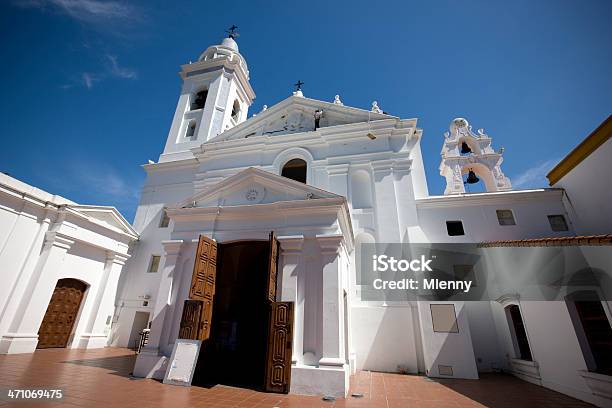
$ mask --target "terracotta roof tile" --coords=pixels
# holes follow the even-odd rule
[[[593,246],[612,245],[612,234],[605,235],[582,236],[560,237],[555,237],[519,240],[508,240],[494,241],[479,243],[477,247],[532,247],[555,246]]]

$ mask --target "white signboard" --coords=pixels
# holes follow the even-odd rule
[[[191,385],[192,380],[197,362],[201,345],[201,341],[199,340],[177,339],[174,345],[173,352],[166,371],[163,383],[168,384],[187,386]]]

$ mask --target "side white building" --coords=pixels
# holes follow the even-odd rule
[[[37,348],[63,347],[78,348],[106,347],[111,327],[118,283],[125,261],[129,258],[128,251],[129,244],[138,238],[138,234],[114,207],[80,205],[26,184],[4,174],[0,174],[0,270],[3,282],[0,286],[0,353],[31,353]]]
[[[161,378],[177,337],[202,338],[217,357],[205,352],[196,369],[208,380],[299,393],[343,396],[347,392],[350,373],[357,369],[422,373],[435,377],[478,378],[478,372],[507,370],[526,379],[600,405],[604,400],[585,383],[578,371],[586,368],[581,348],[558,350],[573,355],[553,354],[555,360],[574,361],[561,376],[546,369],[549,349],[529,341],[531,355],[521,354],[525,335],[535,339],[533,318],[557,322],[559,313],[569,315],[565,301],[547,318],[548,303],[528,314],[518,299],[506,295],[493,302],[377,302],[363,299],[355,278],[360,244],[376,242],[417,243],[480,243],[575,236],[578,224],[567,208],[563,188],[514,190],[501,168],[503,152],[493,150],[490,137],[482,129],[475,133],[465,118],[454,119],[444,137],[440,173],[448,181],[444,196],[429,196],[419,142],[423,134],[415,119],[402,119],[383,112],[375,102],[370,110],[345,106],[337,95],[331,103],[305,97],[300,88],[286,99],[247,118],[248,109],[255,96],[250,85],[248,67],[233,38],[226,38],[220,45],[209,47],[196,62],[181,66],[182,89],[167,141],[157,163],[144,165],[147,175],[134,225],[141,238],[130,262],[118,300],[118,319],[113,331],[113,345],[133,346],[141,329],[151,325],[149,345],[139,354],[134,375]],[[272,387],[263,367],[275,363],[265,343],[275,344],[277,333],[267,326],[275,319],[259,302],[257,285],[270,286],[271,281],[276,289],[266,302],[273,311],[276,304],[289,304],[293,324],[283,332],[290,349],[277,355],[277,388]],[[465,175],[483,180],[485,192],[465,193]],[[278,260],[272,259],[276,241],[268,239],[273,231],[280,243]],[[247,374],[236,376],[224,368],[238,366]],[[438,330],[442,321],[451,323],[446,330]],[[527,333],[515,332],[522,323]]]

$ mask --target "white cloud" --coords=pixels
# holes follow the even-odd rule
[[[60,12],[71,17],[76,20],[84,22],[93,22],[102,20],[121,19],[126,19],[134,16],[134,9],[124,4],[113,1],[85,0],[19,0],[14,3],[20,7],[29,8],[35,8],[43,10],[49,9]]]
[[[116,77],[127,79],[136,79],[138,75],[136,71],[130,68],[122,67],[119,66],[116,56],[111,55],[107,54],[106,57],[110,63],[109,70],[110,74]]]
[[[90,73],[86,72],[82,72],[81,79],[83,84],[87,89],[91,89],[93,86],[94,82],[99,81],[100,79],[97,75]]]
[[[516,188],[531,188],[547,186],[546,174],[559,162],[559,159],[551,159],[543,162],[540,162],[517,175],[511,178],[512,185]]]

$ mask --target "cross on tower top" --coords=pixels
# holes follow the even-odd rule
[[[233,25],[225,32],[227,33],[229,38],[235,39],[239,37],[241,35],[236,31],[238,27],[239,26]]]
[[[297,80],[299,81],[295,84],[294,85],[296,88],[296,92],[301,90],[302,85],[304,85],[304,82],[300,81],[302,80]]]

